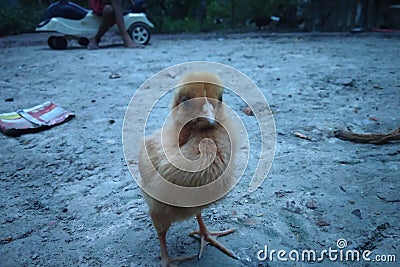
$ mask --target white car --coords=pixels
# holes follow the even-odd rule
[[[43,21],[41,21],[35,31],[56,32],[63,34],[62,36],[50,36],[48,39],[48,45],[54,49],[66,49],[68,45],[68,40],[77,40],[80,45],[87,46],[90,40],[85,36],[96,34],[101,21],[101,17],[86,9],[74,3],[65,1],[59,1],[50,5],[47,9],[44,16]],[[124,13],[124,20],[129,34],[133,40],[137,43],[145,45],[149,43],[151,34],[150,35],[150,29],[155,27],[148,19],[145,13],[134,13],[129,11]]]

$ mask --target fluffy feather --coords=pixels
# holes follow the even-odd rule
[[[209,72],[193,72],[183,77],[179,84],[181,84],[176,90],[171,107],[174,111],[171,122],[165,125],[163,132],[160,130],[147,137],[139,158],[139,169],[143,183],[142,188],[150,187],[156,188],[161,194],[163,190],[158,173],[166,180],[176,185],[188,187],[198,187],[214,182],[213,189],[227,192],[234,182],[233,171],[234,167],[231,163],[228,169],[228,162],[233,160],[233,151],[235,150],[234,131],[229,119],[225,114],[223,105],[221,104],[223,91],[222,83],[219,77]],[[168,266],[189,258],[170,260],[165,241],[166,232],[173,222],[186,219],[196,215],[200,226],[199,236],[208,236],[209,232],[204,232],[202,228],[206,229],[202,221],[200,213],[207,205],[195,207],[179,207],[166,204],[143,192],[146,201],[149,207],[149,213],[157,232],[160,241],[161,255],[161,265]],[[194,161],[201,170],[196,172],[187,171],[174,166],[194,167],[190,163],[186,166],[181,157],[182,155],[187,159]],[[207,241],[218,247],[219,243],[215,240],[216,244],[208,240]],[[222,175],[224,179],[216,179]],[[167,159],[165,151],[169,153]],[[169,160],[173,161],[175,166]]]

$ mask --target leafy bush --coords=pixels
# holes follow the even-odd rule
[[[148,15],[155,25],[155,31],[163,33],[178,32],[186,31],[187,32],[212,31],[224,29],[236,29],[241,28],[254,29],[255,20],[267,20],[273,15],[281,17],[286,15],[288,10],[296,10],[297,6],[297,0],[254,0],[250,1],[232,0],[190,0],[186,1],[180,0],[153,0],[147,2]],[[293,17],[293,11],[290,15]]]
[[[23,7],[19,5],[15,5],[11,6],[0,6],[0,17],[2,18],[0,24],[0,36],[8,35],[13,34],[17,34],[23,32],[31,32],[39,21],[42,14],[41,12],[36,10],[32,10],[27,7]]]
[[[229,29],[254,29],[254,23],[258,20],[268,20],[271,14],[283,18],[286,11],[290,7],[295,11],[297,7],[297,0],[253,0],[249,1],[235,0],[147,0],[147,12],[150,19],[155,25],[154,32],[163,33],[198,32],[211,31]],[[33,32],[40,21],[48,5],[57,0],[0,0],[0,36],[28,32]],[[88,0],[70,0],[86,8],[88,7]],[[124,7],[128,7],[128,0],[121,0]],[[293,17],[293,12],[287,18]]]

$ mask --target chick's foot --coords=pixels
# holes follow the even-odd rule
[[[163,225],[159,222],[161,222],[158,217],[153,215],[152,217],[153,223],[159,227],[157,228],[156,226],[159,242],[160,240],[161,261],[160,263],[161,267],[174,267],[185,261],[187,261],[196,258],[197,255],[188,256],[171,259],[168,252],[166,240],[166,234],[170,224]]]
[[[213,232],[208,231],[201,216],[201,214],[197,214],[196,217],[199,225],[199,229],[198,231],[194,231],[189,234],[190,236],[195,238],[200,239],[200,249],[198,257],[200,259],[202,256],[204,248],[209,244],[214,246],[227,255],[235,259],[239,259],[238,258],[232,251],[228,249],[219,242],[214,238],[212,236],[218,237],[221,236],[227,235],[232,233],[236,230],[234,229],[230,229],[225,231]]]
[[[191,256],[181,257],[172,259],[168,258],[170,257],[162,259],[160,264],[161,266],[162,267],[175,267],[179,265],[181,263],[185,261],[191,260],[197,257],[197,255],[193,255]]]

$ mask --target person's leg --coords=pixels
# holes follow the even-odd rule
[[[123,41],[125,47],[135,48],[138,47],[143,47],[139,45],[138,45],[132,40],[127,32],[123,17],[123,13],[121,5],[120,0],[110,0],[111,3],[113,7],[114,12],[115,22],[117,25]]]
[[[90,40],[88,47],[88,49],[98,49],[99,47],[99,43],[101,39],[102,36],[106,33],[109,28],[115,24],[115,18],[113,6],[111,4],[107,4],[104,8],[102,14],[102,19],[97,34],[91,39]]]

